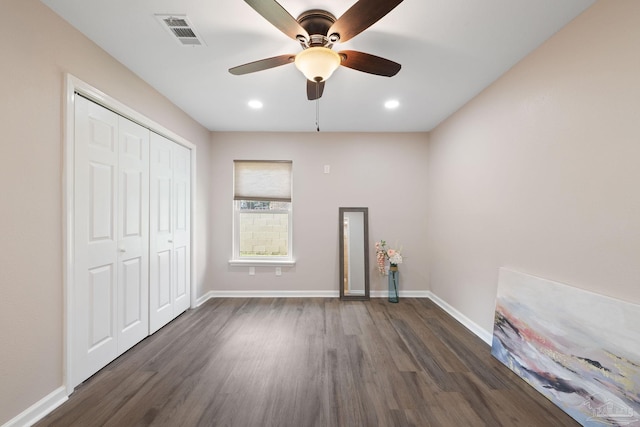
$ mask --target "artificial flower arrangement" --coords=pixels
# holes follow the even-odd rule
[[[390,264],[393,267],[397,267],[397,265],[402,263],[402,259],[401,250],[389,248],[388,249],[384,240],[380,241],[375,243],[375,246],[378,270],[381,275],[386,275],[385,263],[388,259]]]

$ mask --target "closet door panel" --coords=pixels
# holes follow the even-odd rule
[[[118,117],[112,112],[81,97],[76,98],[75,109],[74,192],[74,263],[73,298],[72,352],[70,356],[74,369],[70,376],[75,386],[118,356],[117,339],[117,239],[116,230],[118,206],[117,189],[118,135]]]
[[[146,337],[149,332],[148,299],[149,251],[149,130],[123,117],[119,117],[119,155],[118,159],[119,175],[118,260],[118,352],[122,353]]]
[[[172,254],[172,250],[164,250],[156,253],[155,273],[154,288],[156,288],[155,297],[152,303],[157,307],[156,312],[172,311],[171,306],[171,296]]]
[[[191,188],[191,152],[187,148],[174,144],[174,181],[175,195],[174,236],[175,282],[174,311],[176,316],[189,308],[190,304],[190,238],[191,230],[190,226]]]
[[[145,273],[144,263],[140,257],[134,257],[121,262],[121,296],[120,300],[121,316],[120,327],[123,335],[130,332],[141,324],[146,324],[149,316],[145,316],[145,306],[148,307],[143,277]],[[143,329],[141,338],[134,342],[137,342],[147,336],[147,331]]]
[[[150,157],[151,206],[150,221],[150,251],[151,255],[150,266],[150,319],[151,333],[156,331],[190,307],[190,240],[191,226],[190,222],[191,192],[191,151],[159,135],[151,133]]]
[[[115,304],[114,286],[113,286],[115,275],[112,264],[89,269],[88,282],[86,283],[88,300],[87,310],[88,318],[87,326],[89,327],[88,334],[88,354],[104,352],[109,355],[112,349],[109,348],[115,337],[113,325],[115,320],[113,316]]]
[[[151,133],[150,150],[150,262],[149,290],[150,296],[150,332],[152,333],[156,331],[174,318],[173,307],[174,291],[173,231],[174,213],[173,202],[174,198],[173,189],[173,147],[174,143],[156,134]]]

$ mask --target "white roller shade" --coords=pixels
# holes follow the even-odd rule
[[[236,160],[234,163],[234,200],[257,200],[280,201],[291,202],[291,191],[292,161],[244,161]]]

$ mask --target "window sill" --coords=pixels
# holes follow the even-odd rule
[[[260,267],[264,266],[287,267],[295,267],[295,260],[239,260],[233,259],[228,261],[231,267]]]

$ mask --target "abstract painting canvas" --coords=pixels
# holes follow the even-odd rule
[[[499,278],[492,346],[492,354],[519,376],[584,426],[640,426],[640,306],[547,280],[501,268]]]

